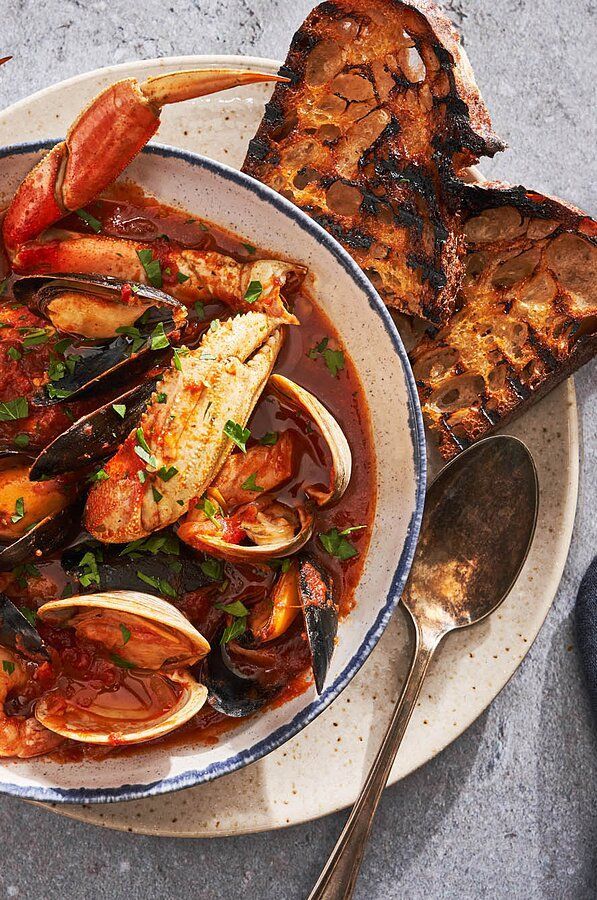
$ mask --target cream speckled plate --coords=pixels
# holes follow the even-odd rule
[[[117,829],[176,836],[210,836],[257,831],[298,823],[339,809],[353,802],[380,740],[394,698],[407,668],[410,646],[404,618],[398,612],[365,666],[331,707],[295,738],[257,763],[214,782],[166,796],[100,806],[60,806],[59,813]],[[536,459],[541,489],[541,508],[534,546],[517,586],[495,617],[474,628],[449,637],[437,660],[389,780],[392,784],[434,756],[466,729],[483,711],[515,671],[532,643],[552,603],[564,566],[570,542],[578,488],[578,431],[573,381],[568,380],[508,430],[525,440]],[[278,69],[273,61],[238,57],[209,56],[147,61],[100,70],[57,84],[16,104],[0,114],[0,145],[60,136],[87,101],[111,81],[128,76],[147,76],[176,69],[208,65]],[[248,140],[255,130],[270,88],[254,86],[165,109],[158,141],[208,155],[234,166],[241,166]]]

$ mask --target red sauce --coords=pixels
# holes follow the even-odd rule
[[[357,525],[369,526],[374,516],[376,497],[375,463],[369,415],[353,363],[345,352],[344,367],[335,377],[326,366],[322,353],[315,350],[326,337],[330,349],[342,348],[334,326],[303,289],[286,296],[302,325],[290,328],[275,369],[313,392],[336,417],[349,441],[353,459],[352,479],[339,504],[317,512],[315,534],[306,548],[332,576],[342,617],[349,613],[354,603],[354,592],[361,575],[369,542],[368,526],[348,536],[359,554],[344,562],[326,553],[317,535],[334,527],[340,530]],[[102,233],[150,241],[157,256],[172,240],[187,247],[223,251],[240,261],[254,260],[268,254],[245,244],[235,236],[179,210],[164,206],[131,184],[112,187],[107,199],[90,204],[88,211],[102,223]],[[89,682],[126,692],[125,675],[99,650],[54,629],[43,634],[53,648],[53,669],[32,666],[28,690],[6,711],[23,715],[51,684],[88,698]],[[270,395],[262,397],[249,423],[251,442],[268,432],[291,429],[300,448],[300,463],[291,481],[275,495],[290,506],[302,500],[305,486],[329,485],[329,455],[320,434],[291,404]],[[249,608],[270,594],[277,576],[271,569],[225,564],[225,582],[171,599],[210,641],[218,637],[226,616],[216,605],[241,600]],[[9,282],[0,313],[0,319],[9,326],[0,333],[0,401],[31,396],[41,383],[49,362],[51,342],[14,361],[7,350],[23,341],[19,326],[42,327],[48,323],[12,302]],[[264,646],[252,673],[263,684],[283,685],[272,704],[279,705],[304,691],[311,682],[309,651],[301,617],[297,617],[284,635]],[[33,608],[60,595],[69,580],[59,565],[60,553],[53,558],[31,561],[37,568],[0,574],[0,587],[18,602]],[[0,446],[11,447],[16,434],[29,432],[34,448],[42,447],[65,429],[73,418],[108,399],[98,398],[37,411],[27,420],[0,423]],[[214,743],[220,734],[240,721],[224,717],[206,705],[194,720],[158,742],[172,744],[191,741]],[[191,314],[183,343],[195,347],[212,318],[228,315],[226,307],[216,304],[206,307],[204,318]],[[88,745],[67,742],[57,755],[62,761],[104,753]],[[90,227],[74,214],[61,223],[67,229],[91,233]]]

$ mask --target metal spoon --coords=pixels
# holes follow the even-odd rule
[[[409,579],[401,601],[409,612],[415,628],[415,650],[411,667],[382,744],[342,833],[308,900],[348,900],[353,894],[376,809],[417,700],[431,660],[440,642],[450,631],[477,623],[495,610],[509,593],[520,572],[532,542],[538,510],[538,481],[532,457],[523,442],[509,436],[496,436],[478,442],[446,466],[428,490],[420,537]]]

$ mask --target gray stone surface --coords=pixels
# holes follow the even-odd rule
[[[595,785],[597,781],[597,743],[575,655],[571,611],[578,582],[596,548],[596,461],[595,368],[587,367],[576,379],[584,447],[580,503],[571,552],[555,604],[540,635],[522,667],[485,715],[436,760],[385,793],[357,893],[358,898],[562,898],[580,900],[597,896]],[[307,894],[344,820],[344,813],[280,832],[205,842],[148,838],[114,833],[75,823],[10,798],[0,798],[0,897],[125,898],[271,898],[301,898]],[[455,20],[465,29],[466,45],[498,131],[513,147],[484,171],[565,196],[592,212],[597,212],[594,163],[595,3],[591,0],[445,0]],[[49,0],[0,0],[2,51],[16,58],[0,72],[0,103],[4,106],[47,84],[102,65],[153,56],[215,51],[283,57],[291,34],[313,4],[306,0]]]

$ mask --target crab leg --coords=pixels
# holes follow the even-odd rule
[[[220,300],[236,311],[254,309],[266,311],[273,315],[284,314],[280,291],[289,279],[302,280],[306,271],[301,266],[277,260],[257,260],[243,264],[218,252],[186,249],[171,244],[159,245],[98,235],[89,236],[52,229],[43,239],[19,247],[12,260],[13,270],[20,274],[44,273],[63,274],[69,273],[110,275],[124,281],[147,282],[146,271],[139,258],[139,251],[150,250],[160,262],[160,270],[164,289],[179,300],[191,304],[198,300],[205,302]],[[252,283],[259,285],[258,295],[247,291]]]
[[[178,520],[204,492],[229,456],[234,445],[224,429],[229,421],[244,428],[272,370],[283,341],[281,320],[258,312],[250,312],[221,323],[215,331],[208,331],[198,349],[178,360],[166,374],[141,421],[140,429],[133,430],[116,454],[105,466],[106,479],[93,485],[87,500],[84,519],[86,530],[103,542],[116,543],[139,539]],[[286,325],[296,321],[292,316],[286,316]]]
[[[227,70],[191,70],[151,78],[140,84],[134,77],[115,83],[99,94],[79,116],[69,130],[65,141],[56,145],[27,176],[18,189],[9,207],[3,223],[3,237],[8,254],[12,258],[20,245],[32,240],[68,213],[84,206],[99,195],[126,167],[156,132],[160,123],[160,110],[164,105],[202,96],[244,84],[285,80],[278,76],[258,72]]]

